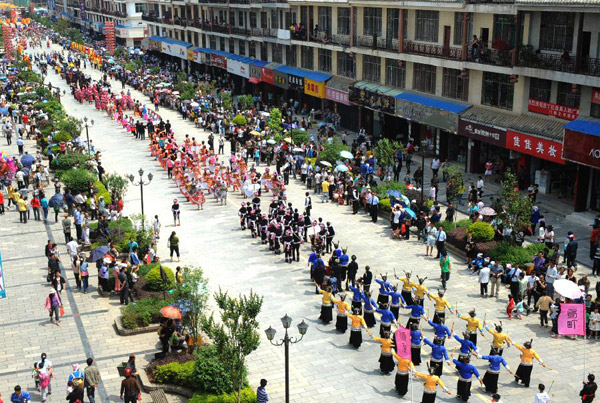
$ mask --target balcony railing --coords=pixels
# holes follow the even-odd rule
[[[467,0],[467,4],[514,4],[514,0]]]
[[[176,17],[175,16],[174,21],[173,19],[174,25],[182,26],[183,27],[187,27],[188,25],[187,20],[182,18]]]
[[[246,28],[240,27],[232,27],[232,31],[231,34],[234,35],[245,36],[249,36],[250,34],[250,30]]]
[[[387,38],[374,35],[366,36],[358,36],[356,45],[362,47],[367,47],[372,49],[389,50],[398,50],[398,40],[396,39],[388,40]]]
[[[404,41],[404,52],[414,54],[424,55],[433,57],[440,58],[455,60],[462,60],[462,48],[453,47],[434,44],[414,42],[410,41]]]
[[[350,35],[336,34],[332,36],[332,43],[337,45],[348,46],[350,45]]]
[[[146,21],[159,23],[162,21],[159,17],[155,15],[143,14],[142,16],[142,20]]]
[[[537,52],[533,52],[532,47],[526,47],[520,52],[519,62],[519,66],[533,68],[537,68],[556,71],[581,74],[595,76],[600,76],[600,59],[594,58],[583,58],[578,62],[576,55],[564,54],[552,54]]]
[[[475,47],[477,48],[468,47],[468,55],[467,59],[472,62],[493,65],[510,67],[513,63],[513,58],[515,51],[514,49],[499,49],[484,47]]]

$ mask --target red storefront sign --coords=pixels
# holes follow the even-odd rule
[[[210,57],[211,57],[211,65],[222,69],[226,69],[227,67],[227,58],[223,56],[217,55],[212,54]]]
[[[272,69],[264,68],[263,66],[262,71],[262,81],[266,82],[270,84],[274,84],[275,81],[274,72]]]
[[[337,89],[326,87],[325,90],[325,98],[342,104],[349,105],[350,105],[348,92],[339,90]]]
[[[600,168],[600,137],[571,130],[565,129],[563,148],[563,158],[577,163],[597,168]]]
[[[600,104],[600,89],[595,89],[595,87],[592,91],[592,98],[591,102],[595,104]]]
[[[525,134],[509,130],[507,130],[506,143],[506,148],[553,162],[561,164],[565,164],[565,161],[562,157],[562,151],[563,147],[562,143]]]
[[[528,111],[556,117],[561,119],[570,120],[574,120],[578,118],[579,114],[579,109],[555,104],[539,100],[529,99],[528,104]]]

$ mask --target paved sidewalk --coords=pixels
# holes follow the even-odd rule
[[[146,189],[145,209],[148,216],[159,214],[165,236],[175,229],[181,240],[182,264],[201,266],[209,278],[211,291],[222,287],[233,294],[246,293],[252,289],[265,297],[264,307],[259,317],[262,331],[272,324],[282,334],[279,318],[288,313],[294,320],[292,334],[296,334],[295,325],[305,318],[310,327],[303,341],[291,347],[291,401],[313,402],[332,401],[397,401],[398,397],[393,389],[393,376],[380,376],[378,367],[379,347],[377,343],[366,341],[358,352],[347,346],[348,336],[336,333],[332,325],[324,326],[318,321],[320,298],[314,295],[306,267],[307,247],[302,247],[301,263],[285,264],[282,256],[275,256],[239,228],[236,212],[242,197],[232,194],[228,206],[219,206],[210,197],[202,212],[184,202],[182,208],[182,226],[175,228],[170,222],[170,206],[174,197],[180,197],[177,188],[149,155],[147,143],[134,140],[101,112],[75,101],[69,95],[63,100],[70,113],[93,118],[98,123],[89,131],[95,145],[103,150],[103,163],[107,170],[128,174],[142,168],[155,174],[155,179]],[[582,342],[565,339],[554,340],[538,325],[536,315],[521,321],[508,322],[504,313],[507,291],[503,291],[499,299],[480,299],[476,280],[457,261],[449,285],[448,298],[462,313],[476,306],[480,318],[486,315],[490,322],[501,319],[513,339],[521,343],[533,337],[535,347],[547,364],[559,371],[551,371],[535,366],[531,385],[543,380],[548,386],[555,382],[550,393],[555,401],[568,401],[578,395],[579,381],[583,375]],[[438,260],[423,257],[424,246],[413,239],[407,242],[392,241],[387,224],[383,221],[373,225],[366,215],[353,216],[347,207],[315,201],[314,214],[332,222],[343,245],[349,247],[349,253],[357,254],[361,275],[365,264],[369,264],[376,274],[408,271],[428,277],[427,284],[433,291],[440,286]],[[261,346],[249,359],[249,381],[254,388],[262,377],[269,379],[268,389],[274,401],[282,401],[284,388],[283,349],[271,346],[261,333]],[[500,386],[504,402],[532,402],[535,390],[517,386],[505,372],[501,377]],[[161,108],[163,119],[170,119],[179,139],[187,133],[203,140],[208,136],[172,111]],[[139,191],[130,187],[125,199],[125,212],[129,214],[139,212]],[[600,353],[590,341],[586,372],[599,372]],[[293,179],[288,189],[288,198],[296,205],[302,205],[304,188]],[[513,369],[518,365],[518,352],[512,347],[505,355]],[[451,390],[455,390],[456,374],[450,369],[443,378]],[[473,402],[490,400],[474,388]],[[167,256],[166,237],[159,244],[159,255]],[[52,73],[48,77],[62,89],[67,86]],[[455,322],[456,331],[464,329],[462,321],[449,318],[449,325]],[[415,402],[420,400],[421,385],[414,385]],[[447,402],[455,399],[441,394],[437,400]],[[481,349],[487,353],[489,342],[481,340]],[[148,103],[138,92],[132,91],[134,97]],[[485,363],[477,360],[478,369],[485,370]],[[429,348],[423,347],[423,357],[429,355]],[[431,338],[432,332],[427,328],[425,335]],[[431,312],[432,307],[429,302],[425,308]],[[449,347],[453,349],[457,343],[449,342]],[[99,72],[90,71],[98,79]],[[402,322],[408,318],[404,312]]]

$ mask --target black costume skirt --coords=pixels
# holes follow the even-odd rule
[[[467,401],[471,394],[470,390],[471,388],[471,382],[466,382],[460,379],[459,379],[457,383],[457,396],[464,401]]]
[[[322,305],[321,310],[321,314],[319,318],[325,324],[329,324],[332,320],[332,307],[331,305],[327,306],[326,305]]]
[[[486,372],[482,380],[485,386],[486,391],[490,393],[497,393],[498,387],[498,385],[499,373],[490,373],[490,371],[486,371]]]
[[[411,346],[411,360],[414,365],[417,366],[421,364],[421,347],[419,346],[417,347]]]
[[[375,315],[374,317],[374,312],[370,312],[366,311],[364,313],[364,319],[366,324],[368,328],[371,328],[375,326],[376,324]]]
[[[408,390],[409,375],[407,374],[402,374],[398,372],[397,371],[395,378],[395,385],[397,392],[400,396],[405,396]]]
[[[531,375],[533,367],[533,365],[526,365],[520,364],[517,369],[516,373],[515,374],[515,378],[518,383],[519,379],[524,385],[528,387],[530,383]]]
[[[357,330],[352,329],[350,335],[349,343],[352,344],[355,348],[359,348],[361,346],[362,342],[362,333],[361,329]]]
[[[380,367],[381,372],[385,373],[389,373],[393,371],[395,366],[395,364],[392,355],[387,355],[381,354],[379,359]]]
[[[338,315],[336,321],[336,330],[343,333],[347,330],[348,326],[348,323],[347,316],[342,316]]]

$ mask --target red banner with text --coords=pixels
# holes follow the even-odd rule
[[[519,152],[557,163],[562,164],[566,163],[564,159],[562,159],[562,143],[529,135],[509,130],[507,130],[506,143],[506,148]]]

